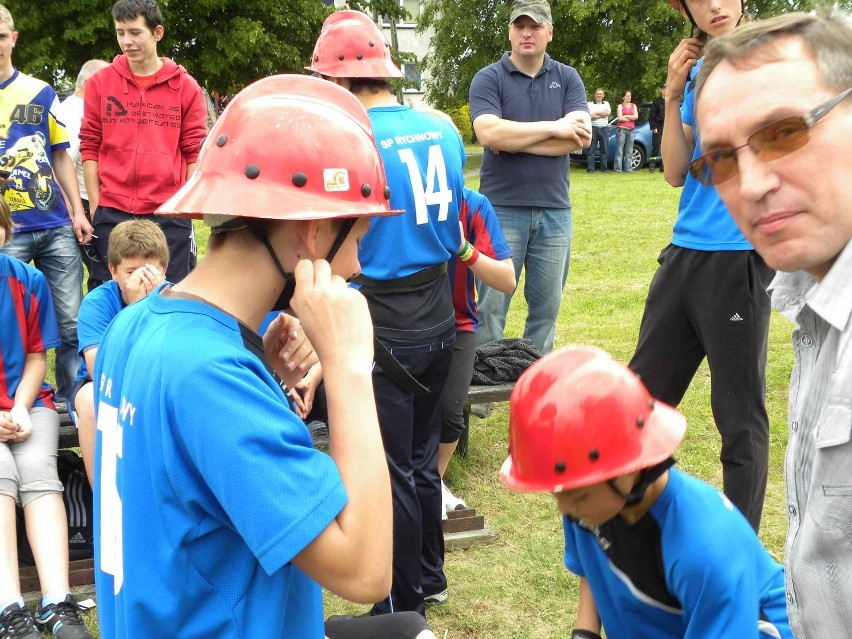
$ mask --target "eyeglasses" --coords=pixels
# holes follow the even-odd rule
[[[102,258],[98,254],[96,248],[90,243],[81,245],[86,256],[93,262],[100,262]]]
[[[804,115],[784,118],[761,128],[749,137],[746,143],[738,147],[717,149],[701,156],[691,163],[689,169],[694,178],[706,186],[717,185],[738,174],[737,151],[748,146],[763,161],[770,161],[784,156],[804,146],[809,141],[808,130],[846,98],[852,91],[852,86]]]

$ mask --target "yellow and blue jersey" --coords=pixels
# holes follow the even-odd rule
[[[56,228],[70,223],[68,212],[53,172],[53,153],[67,149],[70,145],[65,127],[56,116],[59,103],[56,93],[48,84],[20,72],[16,69],[8,80],[0,85],[0,172],[9,172],[10,181],[0,188],[13,213],[13,219],[19,232]]]

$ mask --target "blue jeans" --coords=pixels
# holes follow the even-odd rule
[[[588,149],[587,162],[587,167],[588,171],[593,171],[595,166],[595,152],[598,147],[600,150],[600,168],[602,173],[607,171],[609,133],[609,127],[592,127],[592,140],[590,148]]]
[[[530,340],[544,353],[552,350],[556,323],[569,268],[571,243],[573,231],[571,209],[493,206],[512,255],[516,278],[520,278],[521,270],[525,269],[524,297],[529,309],[525,324],[523,337]],[[478,281],[478,344],[503,338],[506,319],[512,296],[492,289]]]
[[[57,396],[64,401],[72,389],[75,376],[81,360],[78,351],[77,324],[79,307],[82,300],[82,262],[77,240],[73,232],[72,225],[49,229],[14,233],[10,242],[0,249],[6,254],[26,262],[32,261],[34,265],[46,277],[54,305],[62,343],[57,350],[55,372]]]
[[[618,172],[630,172],[633,170],[632,165],[632,155],[633,143],[635,135],[635,129],[627,129],[618,127],[616,134],[616,152],[614,162],[614,170]]]

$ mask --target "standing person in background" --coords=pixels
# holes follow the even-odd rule
[[[721,455],[724,493],[757,530],[761,519],[769,462],[769,422],[765,406],[765,377],[770,307],[766,288],[773,274],[737,227],[713,186],[700,183],[689,171],[689,164],[701,154],[699,132],[695,126],[693,77],[706,38],[712,39],[730,32],[745,18],[742,0],[669,0],[670,4],[699,29],[703,38],[684,38],[669,57],[665,125],[662,144],[665,180],[673,186],[683,187],[671,242],[658,257],[659,266],[650,285],[635,352],[629,366],[639,375],[654,397],[677,407],[706,356],[710,372],[712,413],[722,441]]]
[[[553,21],[547,0],[515,0],[512,4],[508,33],[511,49],[499,61],[480,70],[473,79],[469,95],[472,121],[477,137],[484,147],[480,191],[491,201],[512,254],[517,279],[525,269],[524,296],[529,307],[522,337],[532,341],[542,353],[552,350],[563,289],[568,275],[573,228],[569,187],[569,153],[591,144],[591,124],[583,82],[575,69],[551,59],[545,50],[553,38]],[[480,323],[477,340],[479,344],[503,338],[506,318],[512,297],[481,284],[478,288]]]
[[[649,159],[649,171],[652,172],[657,168],[662,169],[661,143],[664,126],[665,114],[665,101],[667,89],[664,83],[660,89],[661,95],[654,98],[651,105],[649,115],[649,123],[652,134],[652,141],[651,156]]]
[[[91,224],[92,218],[84,178],[82,158],[80,152],[80,146],[79,133],[84,110],[84,96],[85,86],[90,76],[110,64],[106,61],[98,59],[92,59],[83,64],[77,76],[74,93],[62,101],[58,109],[58,118],[65,125],[68,135],[70,146],[68,151],[77,174],[77,178],[82,204],[87,219]],[[90,291],[100,283],[92,277],[92,261],[88,254],[92,250],[90,244],[80,245],[81,258],[88,271],[87,291]]]
[[[475,294],[474,276],[488,286],[508,294],[514,291],[516,283],[511,253],[503,235],[492,206],[486,197],[475,191],[465,187],[460,219],[463,240],[455,260],[450,261],[448,272],[456,321],[456,339],[451,366],[441,399],[441,441],[438,456],[438,465],[442,480],[442,494],[445,518],[449,511],[467,507],[465,502],[454,495],[447,487],[443,477],[465,427],[464,418],[464,404],[471,381],[476,353],[476,335],[478,318]]]
[[[107,259],[109,235],[118,222],[133,219],[150,219],[160,225],[167,239],[171,258],[166,279],[176,284],[196,265],[196,246],[191,220],[155,217],[153,212],[182,186],[194,170],[201,144],[206,134],[207,111],[203,91],[185,69],[168,58],[158,56],[157,45],[164,35],[163,16],[155,0],[120,0],[113,5],[112,14],[118,43],[123,53],[115,57],[111,65],[91,77],[85,89],[84,117],[80,132],[80,146],[90,207],[93,211],[95,232],[92,277],[101,282],[111,280]]]
[[[53,88],[41,81],[21,73],[13,66],[12,55],[18,39],[12,16],[5,6],[0,5],[0,129],[4,130],[0,143],[0,188],[11,210],[16,232],[1,251],[24,262],[32,262],[44,275],[49,285],[58,323],[61,342],[56,352],[55,371],[57,394],[63,401],[71,391],[80,359],[77,350],[77,318],[82,296],[82,262],[78,245],[90,242],[92,229],[83,211],[73,165],[67,151],[69,144],[66,130],[57,116],[59,102]],[[67,196],[71,208],[70,215],[61,192]]]
[[[692,163],[692,172],[704,183],[713,183],[739,227],[770,266],[779,270],[770,287],[773,306],[794,324],[792,343],[795,359],[789,386],[788,442],[785,461],[787,535],[784,555],[788,614],[797,639],[848,638],[852,613],[852,341],[852,194],[849,183],[852,166],[848,136],[852,123],[852,15],[837,10],[815,14],[793,13],[748,25],[709,45],[696,84],[698,120],[706,153]]]
[[[617,108],[616,152],[613,169],[617,172],[632,172],[632,154],[635,131],[635,122],[638,118],[638,107],[631,102],[632,98],[631,90],[627,90],[622,95],[622,101]]]
[[[448,261],[458,254],[461,238],[458,215],[463,199],[464,144],[454,126],[442,118],[398,104],[388,79],[404,77],[391,58],[390,47],[380,28],[364,13],[346,10],[331,14],[325,21],[308,69],[349,90],[367,108],[390,188],[390,206],[405,213],[399,217],[375,219],[358,247],[362,274],[353,280],[367,299],[377,341],[378,360],[373,376],[379,419],[393,490],[393,585],[389,597],[372,607],[374,616],[395,611],[415,611],[425,616],[425,605],[445,603],[449,590],[444,570],[441,482],[438,470],[438,451],[441,431],[440,400],[450,366],[455,338],[455,316],[446,274]],[[378,359],[387,351],[395,358]]]
[[[608,102],[604,100],[604,92],[602,88],[597,88],[593,100],[587,104],[591,116],[592,132],[592,138],[591,145],[588,150],[587,163],[587,173],[593,173],[595,164],[595,153],[598,148],[600,152],[600,169],[602,174],[607,171],[609,134],[608,121],[611,112],[611,108]]]

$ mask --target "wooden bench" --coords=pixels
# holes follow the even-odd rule
[[[509,401],[515,382],[511,382],[494,385],[471,385],[466,398],[463,415],[464,415],[464,429],[458,443],[457,453],[463,458],[467,455],[469,439],[469,427],[471,408],[472,404],[480,404],[497,403]]]

